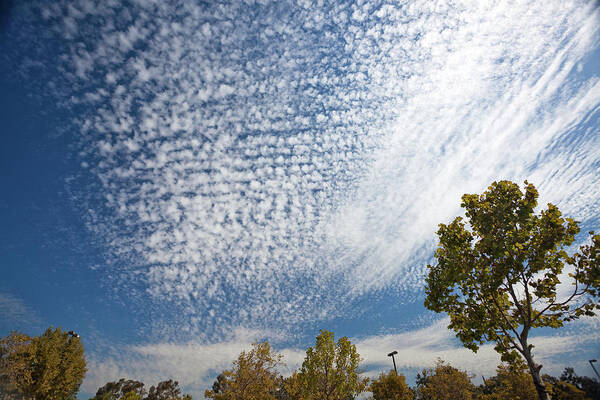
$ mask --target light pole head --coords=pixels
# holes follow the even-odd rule
[[[596,359],[592,359],[588,361],[591,363],[596,362],[598,361]]]
[[[392,357],[399,352],[396,351],[394,351],[390,353],[389,352],[388,357]]]
[[[81,336],[73,331],[69,331],[68,334],[69,335],[73,337],[78,338]]]

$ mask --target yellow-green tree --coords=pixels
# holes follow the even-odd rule
[[[359,368],[360,356],[356,350],[356,346],[352,344],[347,337],[342,337],[335,342],[333,333],[322,329],[316,339],[316,345],[307,349],[305,358],[298,377],[302,390],[303,398],[307,400],[343,400],[352,399],[365,390],[368,383],[368,378],[361,378]]]
[[[472,400],[475,388],[466,372],[455,368],[439,359],[434,368],[424,369],[421,373],[417,374],[417,398],[420,400]]]
[[[398,374],[393,370],[386,374],[382,373],[375,379],[371,381],[369,389],[372,393],[374,400],[412,400],[414,396],[414,392],[412,390],[406,383],[405,375]]]
[[[600,399],[600,383],[597,379],[584,376],[578,376],[574,371],[573,367],[567,367],[563,372],[560,377],[560,381],[567,383],[577,388],[584,392],[587,397],[594,399]]]
[[[126,393],[119,399],[124,400],[142,400],[142,395],[139,394],[134,391],[130,391]]]
[[[58,328],[54,330],[50,326],[41,336],[30,338],[24,334],[14,333],[1,340],[1,364],[2,374],[8,377],[10,381],[24,396],[38,400],[61,400],[75,398],[86,371],[83,345],[78,337],[72,337],[67,333]]]
[[[527,366],[522,359],[518,358],[510,364],[505,363],[498,366],[496,370],[497,374],[495,377],[488,379],[485,383],[488,388],[489,396],[485,397],[486,400],[501,400],[505,399],[524,400],[535,400],[539,397],[531,376],[527,371]]]
[[[0,393],[9,394],[13,397],[19,396],[19,392],[16,385],[19,381],[22,384],[31,382],[31,371],[29,366],[33,361],[33,356],[30,345],[31,341],[30,337],[24,334],[14,331],[6,337],[0,339]]]
[[[588,397],[584,391],[580,389],[575,385],[571,383],[565,381],[548,375],[544,375],[543,378],[546,383],[548,388],[551,395],[552,400],[592,400],[592,397]]]
[[[248,351],[243,351],[235,361],[232,369],[223,371],[219,376],[213,385],[212,390],[206,390],[204,395],[208,398],[218,400],[276,400],[276,396],[279,390],[280,376],[275,367],[280,365],[282,356],[273,351],[268,342],[260,343],[254,344],[252,350]]]
[[[294,371],[289,377],[282,379],[279,393],[278,394],[278,400],[303,400],[303,393],[302,384],[300,380],[298,372]]]
[[[460,216],[447,225],[440,223],[438,232],[439,244],[435,256],[438,264],[429,267],[429,274],[426,280],[426,307],[434,311],[448,313],[451,321],[449,326],[466,347],[474,351],[485,342],[495,342],[495,348],[506,362],[514,361],[520,354],[526,362],[540,400],[549,400],[547,389],[540,375],[541,365],[534,361],[531,342],[529,336],[532,329],[538,327],[560,328],[563,323],[584,316],[592,316],[600,306],[597,301],[600,291],[600,236],[590,232],[590,244],[582,246],[579,252],[569,256],[564,249],[572,244],[579,230],[578,223],[570,218],[564,218],[556,206],[550,204],[536,215],[538,193],[534,186],[525,182],[525,193],[521,191],[518,185],[509,181],[500,181],[492,184],[482,195],[467,194],[462,197],[462,205],[465,209],[469,227]],[[557,286],[565,265],[572,267],[573,290],[565,299],[557,297]]]

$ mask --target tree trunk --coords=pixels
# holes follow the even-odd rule
[[[542,366],[535,363],[532,356],[529,348],[525,346],[525,350],[523,354],[527,362],[536,390],[538,394],[539,400],[551,400],[546,388],[545,384],[541,378],[540,373]]]

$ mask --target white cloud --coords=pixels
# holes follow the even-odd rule
[[[248,350],[255,341],[270,338],[275,343],[287,340],[284,333],[278,332],[261,332],[236,328],[226,340],[209,343],[192,342],[186,343],[160,343],[130,346],[116,354],[88,360],[89,373],[82,388],[86,392],[92,393],[109,381],[115,381],[123,377],[142,381],[148,386],[170,378],[177,380],[196,398],[202,398],[204,391],[209,388],[216,377],[222,370],[231,368],[233,362],[242,350]],[[434,366],[438,358],[477,376],[493,376],[500,359],[491,344],[484,344],[476,354],[463,347],[447,327],[449,320],[445,317],[425,327],[401,333],[370,336],[352,340],[362,358],[361,365],[365,376],[374,376],[391,368],[391,360],[386,354],[393,350],[399,351],[395,358],[398,368],[418,371]],[[534,345],[535,360],[543,365],[543,372],[558,376],[566,366],[578,366],[572,353],[582,345],[592,345],[600,339],[598,327],[599,318],[586,318],[569,325],[555,334],[534,336],[529,339]],[[291,347],[278,347],[274,349],[284,356],[280,371],[285,377],[300,368],[305,356],[305,350]]]
[[[242,350],[249,350],[253,344],[268,335],[277,340],[280,334],[273,332],[256,331],[238,328],[230,332],[229,337],[217,342],[209,343],[192,342],[184,343],[160,343],[128,346],[123,349],[106,353],[101,357],[95,357],[88,360],[88,373],[82,387],[83,391],[92,393],[109,381],[117,381],[122,377],[142,381],[148,387],[164,380],[171,379],[177,380],[181,386],[186,386],[186,393],[192,393],[194,398],[203,398],[204,390],[209,389],[217,375],[225,369],[230,369],[233,362]],[[295,362],[304,357],[295,349],[286,349],[282,351],[286,358]],[[283,366],[283,371],[285,375],[287,367]]]
[[[20,298],[8,293],[0,291],[0,336],[7,334],[16,329],[29,334],[31,329],[39,329],[41,321],[38,314]]]
[[[216,337],[232,326],[291,326],[346,314],[356,299],[390,287],[398,288],[400,301],[411,302],[422,293],[424,266],[431,254],[436,225],[457,215],[462,193],[482,191],[493,179],[529,179],[540,187],[543,202],[550,199],[579,220],[588,221],[598,216],[598,126],[584,124],[596,112],[600,93],[599,78],[576,75],[575,66],[598,48],[598,10],[584,2],[438,3],[433,9],[427,1],[377,7],[370,3],[279,7],[271,2],[260,7],[241,4],[202,7],[185,1],[177,8],[160,3],[122,11],[117,1],[96,9],[82,0],[69,3],[69,13],[52,8],[61,24],[55,27],[69,48],[61,71],[88,110],[76,121],[81,131],[82,158],[100,183],[91,192],[90,210],[105,205],[110,212],[90,222],[90,229],[105,240],[118,265],[115,284],[124,292],[141,284],[151,299],[182,304],[184,330]],[[95,35],[85,35],[91,25]]]
[[[501,363],[499,355],[495,351],[492,344],[485,344],[475,353],[461,346],[460,342],[455,338],[454,333],[446,328],[449,323],[449,318],[443,318],[424,328],[399,334],[383,335],[365,338],[357,341],[357,349],[372,375],[390,368],[391,360],[386,354],[396,349],[398,353],[395,357],[398,368],[406,368],[419,370],[433,366],[438,358],[448,362],[452,365],[477,375],[491,376],[495,375],[496,366]],[[570,366],[574,359],[574,352],[582,345],[592,345],[597,342],[600,337],[598,330],[594,328],[598,323],[598,318],[589,318],[567,326],[567,330],[557,330],[555,334],[531,336],[530,342],[535,346],[533,352],[536,361],[543,365],[543,373],[559,375],[565,367]]]

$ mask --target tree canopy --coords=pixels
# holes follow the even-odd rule
[[[59,400],[75,398],[86,372],[86,362],[84,356],[84,349],[79,337],[72,337],[60,327],[54,330],[50,326],[42,335],[32,338],[21,333],[15,332],[0,340],[0,369],[8,382],[18,390],[23,396],[38,399]]]
[[[403,375],[395,373],[397,372],[393,370],[387,373],[382,373],[376,378],[371,381],[369,389],[372,393],[373,400],[412,400],[414,397],[414,393],[410,387],[406,383],[406,379]]]
[[[156,386],[152,386],[147,393],[143,383],[139,381],[122,378],[116,382],[108,382],[97,391],[95,396],[91,400],[191,400],[191,396],[187,395],[182,396],[180,387],[178,382],[171,379],[159,382]]]
[[[416,381],[417,385],[417,399],[422,400],[472,400],[475,387],[474,387],[469,376],[466,372],[453,367],[439,359],[434,368],[425,369],[417,375]]]
[[[518,185],[509,181],[494,182],[482,195],[466,194],[461,198],[468,224],[459,216],[449,224],[439,224],[439,245],[435,254],[437,264],[428,266],[429,272],[426,282],[426,307],[437,312],[446,312],[450,317],[450,326],[465,346],[475,352],[483,342],[492,341],[504,361],[513,361],[521,354],[526,361],[540,399],[545,400],[549,397],[540,373],[541,366],[534,361],[529,336],[531,329],[538,327],[560,328],[565,322],[585,315],[592,316],[599,306],[596,299],[600,293],[600,236],[590,232],[589,243],[580,247],[580,251],[568,256],[565,249],[573,243],[579,230],[578,223],[571,218],[564,218],[556,206],[548,204],[546,209],[536,213],[538,193],[533,185],[525,181],[525,193],[521,191]],[[559,298],[557,292],[562,272],[568,272],[573,281],[572,292],[565,298]]]
[[[252,350],[247,352],[243,351],[235,361],[233,369],[224,371],[217,378],[212,389],[205,392],[205,397],[217,400],[240,400],[244,399],[251,400],[267,400],[271,399],[275,400],[279,387],[280,376],[276,369],[281,361],[281,355],[274,352],[268,342],[254,344]]]
[[[365,390],[369,379],[359,377],[359,368],[360,356],[356,350],[356,346],[352,344],[347,337],[342,337],[335,342],[333,333],[322,329],[316,339],[315,347],[307,347],[306,356],[298,376],[302,390],[305,399],[316,400],[342,400],[351,399]]]

